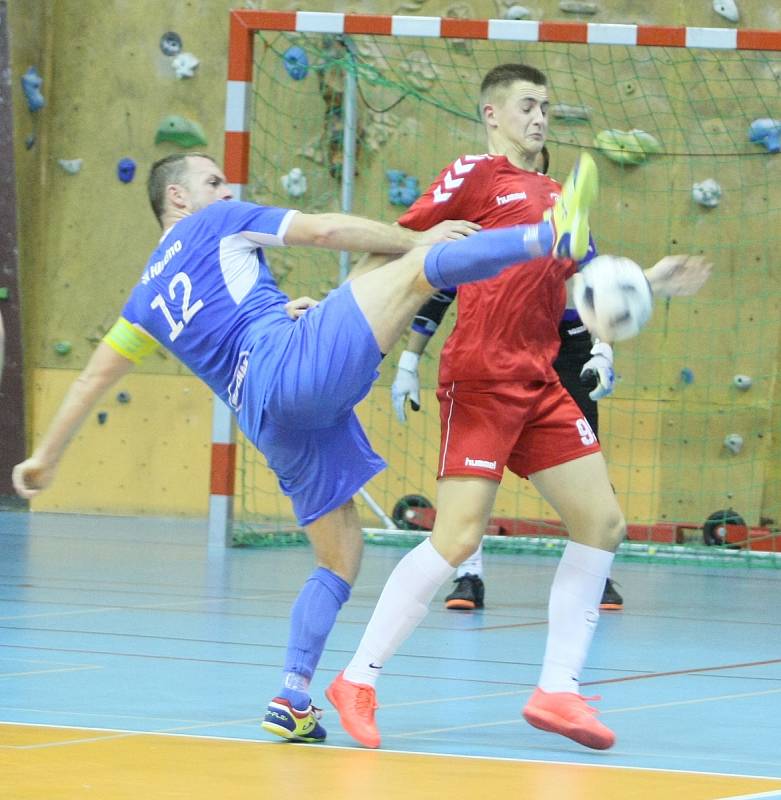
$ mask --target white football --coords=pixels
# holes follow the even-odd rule
[[[602,340],[612,342],[628,339],[638,334],[651,318],[653,307],[653,295],[649,284],[640,266],[626,257],[607,255],[600,255],[591,260],[573,279],[573,291],[575,306],[583,322],[592,334]]]

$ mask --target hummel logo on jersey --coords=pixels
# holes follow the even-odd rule
[[[527,198],[526,192],[517,192],[502,196],[497,196],[496,199],[498,205],[502,205],[518,200],[523,200]]]
[[[458,158],[446,172],[442,181],[438,184],[433,193],[433,198],[435,203],[440,203],[449,200],[452,195],[454,190],[461,186],[465,175],[469,173],[474,167],[477,162],[491,157],[487,155],[466,155]]]
[[[239,358],[235,368],[231,382],[228,388],[228,402],[232,409],[237,412],[242,408],[243,383],[247,373],[249,351],[243,351],[239,354]]]
[[[496,461],[489,461],[481,459],[472,459],[468,457],[465,457],[464,465],[470,467],[475,467],[493,470],[497,469],[496,468]]]

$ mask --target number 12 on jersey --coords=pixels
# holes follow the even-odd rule
[[[181,320],[174,319],[162,295],[158,293],[150,304],[150,308],[159,308],[165,317],[171,329],[169,336],[170,341],[175,341],[184,328],[203,307],[204,303],[200,299],[190,306],[192,290],[192,284],[188,274],[179,271],[172,279],[169,284],[168,293],[171,300],[175,302],[177,286],[181,283],[183,290],[181,313]]]

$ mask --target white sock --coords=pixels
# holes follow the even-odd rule
[[[552,584],[549,601],[549,626],[544,660],[538,686],[546,692],[579,692],[579,680],[599,618],[599,606],[606,579],[609,575],[614,557],[614,553],[569,541],[566,546]]]
[[[458,578],[466,574],[470,574],[481,577],[483,573],[482,550],[482,539],[476,550],[470,557],[466,559],[458,566],[456,574]]]
[[[374,686],[383,665],[414,630],[426,615],[430,603],[437,591],[452,575],[454,569],[436,550],[428,538],[406,555],[397,565],[389,577],[382,592],[356,652],[344,672],[345,680]]]

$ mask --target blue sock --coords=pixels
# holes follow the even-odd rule
[[[291,611],[289,639],[284,669],[285,681],[279,696],[288,700],[294,708],[303,709],[309,705],[310,697],[306,689],[320,659],[327,639],[342,605],[349,599],[351,588],[349,584],[330,570],[320,567],[311,574],[298,596]]]
[[[424,267],[425,276],[431,285],[437,288],[448,288],[456,285],[493,277],[509,266],[549,254],[552,249],[554,236],[552,223],[544,222],[536,225],[526,225],[484,230],[460,240],[442,242],[433,246],[425,256]]]

